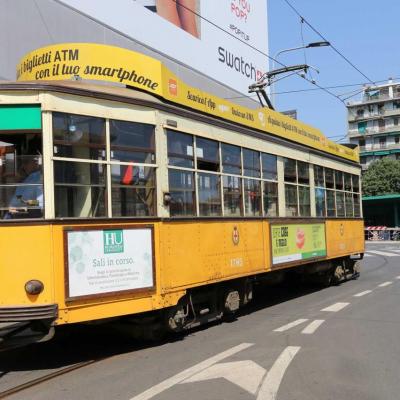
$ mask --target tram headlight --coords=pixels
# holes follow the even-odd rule
[[[41,281],[37,280],[31,280],[25,283],[25,290],[28,294],[32,295],[36,295],[40,294],[43,290],[44,289],[44,285]]]

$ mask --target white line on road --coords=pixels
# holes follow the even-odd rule
[[[386,282],[379,284],[378,287],[385,287],[393,283],[392,281],[386,281]]]
[[[354,297],[361,297],[372,292],[372,290],[365,290],[365,291],[355,294]]]
[[[315,320],[305,327],[301,333],[304,334],[313,334],[322,324],[326,320]]]
[[[274,332],[282,332],[290,329],[307,321],[309,320],[307,319],[299,319],[295,321],[280,327],[280,328],[275,329]]]
[[[380,251],[374,250],[368,250],[368,253],[371,253],[384,256],[387,257],[397,257],[400,255],[398,254],[387,252]]]
[[[185,370],[168,379],[167,379],[136,396],[130,399],[133,400],[146,400],[150,399],[184,380],[201,371],[213,365],[222,360],[248,348],[254,345],[250,343],[243,343],[239,345],[231,348]]]
[[[332,305],[321,310],[321,311],[332,312],[337,312],[341,310],[351,303],[347,303],[339,302]]]
[[[261,385],[257,398],[257,400],[276,400],[280,384],[283,378],[284,374],[286,370],[297,353],[300,349],[300,347],[294,346],[288,346],[281,354],[275,362],[272,367],[268,372],[264,380]]]
[[[395,278],[399,280],[400,279],[400,275]]]

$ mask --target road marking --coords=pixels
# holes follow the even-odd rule
[[[354,295],[354,297],[361,297],[372,292],[372,290],[367,290],[362,292],[361,292]]]
[[[366,253],[364,253],[364,259],[366,257],[370,257],[374,256],[374,255]]]
[[[231,348],[210,358],[203,361],[198,364],[183,371],[170,378],[169,378],[145,391],[138,395],[129,400],[146,400],[150,399],[164,391],[179,383],[197,373],[213,365],[222,360],[248,348],[254,345],[250,343],[243,343],[239,345]]]
[[[276,400],[280,384],[283,378],[284,374],[286,370],[297,353],[300,349],[300,347],[294,346],[288,346],[281,354],[275,362],[272,367],[268,372],[264,380],[261,385],[257,398],[257,400]]]
[[[179,383],[182,384],[189,383],[221,378],[224,378],[230,382],[242,388],[255,396],[261,383],[266,373],[266,370],[251,360],[244,360],[246,361],[241,361],[216,364],[185,380]]]
[[[351,303],[347,303],[339,302],[332,305],[321,310],[321,311],[332,312],[337,312],[341,310]]]
[[[400,275],[395,278],[399,280],[400,279]]]
[[[368,250],[368,253],[371,253],[384,256],[387,257],[397,257],[400,255],[398,254],[387,252],[380,251],[374,250]]]
[[[393,283],[392,281],[388,281],[383,283],[382,283],[377,286],[379,287],[385,287]]]
[[[326,320],[315,320],[305,327],[301,333],[304,334],[313,334],[322,324]]]
[[[280,328],[275,329],[274,332],[282,332],[290,329],[307,321],[309,320],[307,319],[299,319],[295,321],[280,327]]]

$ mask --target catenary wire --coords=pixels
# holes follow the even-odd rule
[[[181,7],[192,13],[201,19],[205,21],[213,26],[219,30],[223,32],[237,40],[261,54],[265,56],[272,61],[273,61],[283,67],[287,67],[287,65],[283,64],[254,46],[244,41],[218,25],[207,18],[204,17],[200,14],[188,7],[179,2],[179,0],[172,0]],[[310,80],[307,78],[302,76],[297,72],[296,75],[300,76],[311,84],[317,86],[321,90],[338,99],[341,103],[345,104],[343,100],[339,97],[333,93],[321,86],[315,82]],[[242,96],[242,99],[246,97],[251,98],[250,96]]]
[[[287,0],[283,0],[301,19],[301,20],[305,23],[321,38],[325,41],[328,41],[324,36],[307,21],[291,3]],[[377,84],[366,75],[356,66],[330,42],[330,47],[339,55],[350,65],[368,80],[368,81],[373,84]]]

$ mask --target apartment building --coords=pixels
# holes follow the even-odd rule
[[[360,149],[360,159],[363,170],[366,170],[371,163],[384,157],[389,157],[395,159],[400,159],[400,82],[389,79],[387,83],[375,86],[366,86],[363,91],[361,100],[348,103],[348,138],[351,143],[359,145]],[[363,197],[363,212],[366,225],[382,225],[390,227],[400,226],[400,194],[392,194],[388,195]]]
[[[364,89],[361,100],[348,103],[348,137],[351,143],[360,145],[360,158],[363,169],[367,169],[372,161],[385,157],[390,157],[396,159],[400,159],[400,84],[389,79],[388,83],[376,86],[369,86]]]

